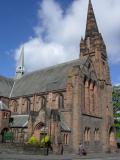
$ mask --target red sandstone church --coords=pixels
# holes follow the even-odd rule
[[[19,142],[24,141],[25,143],[32,134],[39,139],[45,134],[49,135],[54,149],[56,149],[61,142],[64,146],[64,149],[68,151],[78,151],[78,147],[80,142],[84,144],[87,151],[112,151],[116,150],[116,146],[114,125],[112,105],[112,87],[110,77],[107,53],[105,44],[97,25],[91,1],[89,0],[85,37],[81,39],[80,46],[80,55],[78,59],[40,70],[28,74],[24,74],[24,50],[22,50],[19,62],[16,71],[16,77],[12,79],[0,76],[0,126],[1,142],[3,142],[3,134],[9,131],[14,132],[14,142]]]

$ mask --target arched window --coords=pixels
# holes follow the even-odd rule
[[[14,106],[13,112],[15,112],[16,114],[17,110],[17,106]]]
[[[85,128],[84,135],[84,141],[87,142],[87,128]]]
[[[110,148],[113,149],[116,145],[115,135],[115,131],[114,127],[111,127],[109,131],[109,140]]]
[[[25,98],[22,99],[22,106],[23,104],[22,109],[22,113],[25,114],[29,113],[30,111],[30,99],[25,97]]]
[[[40,123],[37,123],[34,129],[35,130],[40,130],[44,125],[44,123],[42,122],[38,122]]]
[[[41,97],[40,96],[36,96],[36,100],[35,111],[39,111],[41,108]]]
[[[45,99],[43,97],[41,100],[41,108],[45,108]]]
[[[18,105],[18,102],[16,100],[12,100],[10,104],[11,111],[15,113],[18,111],[18,107],[17,109]]]
[[[68,134],[64,134],[64,144],[68,144]]]
[[[89,81],[85,78],[84,87],[85,85],[85,93],[84,91],[85,96],[85,100],[84,109],[86,113],[89,113],[90,109],[90,99],[89,94],[90,90],[89,92],[90,85]]]
[[[91,140],[91,132],[90,128],[87,128],[86,126],[84,133],[84,141],[86,142],[90,142]]]
[[[59,95],[58,102],[58,107],[59,109],[63,109],[64,107],[64,96],[63,95]]]
[[[97,97],[98,99],[97,90],[97,85],[98,84],[94,83],[94,112],[97,116],[97,109],[98,111],[97,104]]]
[[[94,139],[96,142],[100,140],[99,129],[97,127],[94,132]]]
[[[89,127],[88,129],[88,142],[92,141],[91,140],[91,131]]]
[[[27,100],[27,113],[31,112],[30,111],[30,102],[31,101]]]
[[[90,81],[90,90],[89,94],[90,98],[90,113],[93,114],[94,102],[94,91],[93,93],[94,89],[94,86],[92,81]]]

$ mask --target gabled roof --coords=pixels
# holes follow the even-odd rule
[[[15,128],[13,127],[18,128],[26,128],[28,125],[28,121],[29,115],[12,115],[11,118],[13,118],[13,122],[11,123],[10,127],[12,127]]]
[[[16,97],[29,95],[37,93],[50,91],[57,90],[65,89],[66,88],[66,84],[68,76],[68,73],[71,68],[76,65],[81,65],[85,63],[85,60],[82,60],[82,61],[79,59],[64,63],[54,66],[50,67],[40,70],[36,71],[24,76],[20,79],[16,80],[13,90],[12,95],[12,97]]]
[[[60,117],[61,131],[64,132],[71,132],[71,131],[64,118],[64,116],[62,112],[60,113]]]
[[[1,76],[0,77],[0,96],[5,97],[9,97],[10,93],[11,90],[14,82],[14,80],[12,79]]]

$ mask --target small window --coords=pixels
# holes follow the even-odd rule
[[[58,101],[58,108],[60,109],[64,109],[64,99],[63,95],[60,95]]]
[[[88,142],[92,141],[91,140],[91,131],[89,127],[88,129]]]
[[[89,62],[88,67],[89,70],[91,66],[91,65]]]
[[[7,119],[9,114],[6,112],[4,112],[3,117],[5,119]]]
[[[27,113],[31,112],[30,111],[30,103],[31,102],[27,101]]]
[[[43,97],[41,100],[41,108],[45,108],[45,99]]]
[[[84,135],[84,141],[86,142],[90,142],[91,140],[91,132],[90,128],[85,128]]]
[[[68,142],[68,134],[64,134],[64,144],[66,144],[67,146]]]
[[[100,140],[99,133],[99,129],[95,129],[94,134],[94,139],[96,142]]]
[[[87,142],[87,128],[85,128],[84,135],[84,141]]]
[[[15,105],[14,108],[13,112],[17,112],[17,107]]]

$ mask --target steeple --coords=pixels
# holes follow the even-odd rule
[[[21,51],[20,57],[17,64],[16,71],[16,78],[14,79],[19,79],[23,76],[24,72],[24,46]]]
[[[107,59],[107,55],[106,46],[102,37],[101,33],[99,33],[99,31],[96,20],[94,12],[92,5],[91,0],[89,0],[88,11],[87,15],[86,30],[84,39],[81,39],[80,46],[80,59],[83,59],[89,56],[91,59],[95,69],[97,77],[100,80],[104,80],[107,81],[105,82],[110,84],[111,83],[110,81],[109,68]]]
[[[89,0],[88,10],[87,19],[86,30],[85,37],[88,38],[86,37],[91,37],[97,34],[98,33],[99,33],[98,27],[97,24],[94,12],[92,5],[91,0]]]

